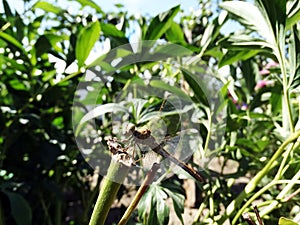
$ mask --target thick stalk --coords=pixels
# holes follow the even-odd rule
[[[90,220],[89,225],[102,225],[104,224],[107,217],[109,211],[116,197],[118,191],[120,187],[130,168],[119,162],[114,158],[112,158],[111,163],[108,170],[107,176],[104,178],[104,182],[101,188]]]
[[[288,124],[290,129],[290,133],[292,133],[294,132],[294,128],[292,112],[291,107],[290,98],[289,94],[288,81],[285,63],[283,53],[284,50],[281,49],[279,45],[278,47],[278,51],[275,54],[278,60],[281,70],[282,75],[283,77],[282,82],[283,88],[283,92],[284,102],[283,107],[285,107],[287,111],[287,118],[285,118],[283,118],[283,122],[284,124],[285,120],[286,119],[288,120]],[[284,128],[284,125],[283,126]]]

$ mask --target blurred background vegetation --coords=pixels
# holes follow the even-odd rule
[[[150,79],[146,76],[149,72],[153,78],[163,81],[156,87],[170,89],[175,85],[180,86],[202,113],[198,122],[203,140],[215,140],[218,136],[217,127],[226,128],[221,141],[216,145],[203,146],[210,158],[211,152],[221,165],[217,169],[206,163],[207,183],[196,185],[193,224],[242,224],[241,214],[247,210],[253,216],[252,203],[257,205],[266,224],[277,224],[280,215],[300,221],[299,174],[299,138],[300,80],[300,3],[296,0],[258,0],[254,2],[240,1],[218,1],[200,0],[193,11],[182,11],[179,4],[157,15],[131,15],[122,4],[116,4],[117,11],[103,11],[100,3],[85,0],[67,1],[77,7],[62,7],[57,1],[11,1],[3,0],[0,21],[0,224],[21,225],[40,224],[51,225],[70,224],[79,225],[88,223],[102,178],[85,161],[75,142],[72,120],[72,111],[74,95],[85,71],[93,66],[93,60],[112,49],[129,43],[146,40],[174,43],[187,49],[197,56],[191,74],[182,69],[175,71],[170,67],[172,60],[160,67],[160,62],[150,63],[138,63],[118,70],[111,79],[104,74],[101,85],[101,99],[96,99],[99,105],[116,102],[116,98],[129,82]],[[176,178],[162,183],[150,189],[147,196],[158,198],[147,205],[147,198],[143,199],[138,213],[132,216],[131,224],[168,224],[170,211],[165,203],[160,210],[154,210],[149,216],[147,206],[156,207],[162,199],[171,198],[176,215],[183,224],[192,224],[184,221],[181,215],[184,209],[185,192],[182,179]],[[198,74],[204,74],[220,82],[219,90],[224,100],[223,106],[227,111],[226,117],[215,127],[209,122],[214,116],[200,90]],[[103,135],[111,132],[111,125],[102,121],[99,126]],[[228,163],[234,164],[236,169],[228,173],[224,169]],[[124,186],[119,192],[118,200],[130,191]],[[17,4],[23,4],[24,11],[18,13]],[[119,215],[124,211],[124,207],[119,207]],[[112,68],[102,66],[104,71]],[[155,103],[148,102],[147,108]]]

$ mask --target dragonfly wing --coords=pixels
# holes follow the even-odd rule
[[[195,152],[200,150],[202,147],[202,139],[198,132],[194,130],[190,129],[189,130],[185,130],[180,132],[177,136],[169,138],[167,138],[164,144],[164,149],[170,153],[172,155],[181,161],[185,162],[189,161],[189,160]]]

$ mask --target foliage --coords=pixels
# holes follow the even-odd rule
[[[174,134],[180,130],[179,123],[188,124],[199,133],[201,141],[189,162],[194,168],[200,168],[199,162],[205,158],[209,161],[201,164],[206,183],[197,185],[197,193],[200,199],[199,208],[193,224],[223,224],[226,220],[233,224],[242,223],[241,213],[248,212],[252,215],[251,204],[256,204],[266,224],[294,224],[288,218],[299,218],[299,184],[300,180],[299,155],[299,137],[300,23],[300,3],[296,0],[257,0],[252,3],[245,1],[225,1],[220,3],[219,8],[214,9],[211,1],[199,1],[199,11],[184,15],[177,6],[152,18],[129,16],[121,5],[117,5],[119,12],[103,12],[100,6],[92,1],[80,0],[70,2],[79,5],[80,11],[74,13],[44,1],[24,1],[25,11],[21,15],[9,5],[7,0],[2,0],[4,11],[0,19],[0,107],[0,224],[87,224],[97,195],[102,176],[87,163],[74,139],[80,137],[94,152],[105,145],[104,137],[116,134],[114,126],[121,128],[127,121],[138,125],[155,124],[157,117],[162,118],[169,134]],[[180,222],[184,224],[183,214],[185,193],[182,187],[182,178],[190,178],[179,170],[171,179],[152,184],[141,200],[138,211],[132,218],[132,224],[168,224],[171,204]],[[80,128],[89,121],[95,121],[101,141],[91,144],[91,133],[83,134]],[[221,31],[224,25],[232,21],[240,22],[241,29],[226,35]],[[129,45],[132,29],[140,29],[140,40],[143,44]],[[77,98],[79,90],[89,94],[76,105],[73,100]],[[237,165],[233,173],[226,171],[226,164],[234,161]],[[184,107],[175,110],[170,103],[179,99]],[[219,169],[209,165],[214,157],[220,161]],[[93,71],[97,76],[89,79],[85,71]],[[101,50],[101,55],[92,62],[91,56]],[[141,97],[149,87],[156,92]],[[72,124],[75,120],[80,121],[79,126]],[[170,206],[164,202],[168,199],[172,200]],[[123,186],[118,194],[127,190]],[[167,103],[160,109],[166,97]]]

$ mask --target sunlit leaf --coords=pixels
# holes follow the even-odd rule
[[[265,18],[265,21],[268,23],[273,35],[273,43],[271,39],[266,38],[268,42],[273,44],[277,47],[274,47],[274,53],[278,59],[279,61],[283,54],[284,56],[285,46],[285,35],[286,13],[286,0],[273,0],[272,2],[267,0],[257,0],[258,4],[257,5],[262,14]]]
[[[289,219],[282,217],[280,217],[278,225],[297,225],[299,224]]]
[[[299,30],[294,26],[292,30],[291,39],[290,45],[289,45],[290,65],[290,73],[291,75],[289,79],[289,86],[294,85],[292,86],[296,87],[299,85],[300,79],[300,37]]]
[[[263,37],[269,42],[274,43],[274,37],[272,33],[271,27],[268,24],[258,7],[249,2],[237,1],[227,1],[221,3],[219,7],[223,8],[232,14],[237,18],[237,21],[244,25],[248,28],[256,32]]]
[[[296,0],[292,1],[287,1],[287,14],[288,18],[286,20],[286,29],[288,30],[300,20],[300,1]]]
[[[286,18],[286,0],[273,0],[272,2],[267,0],[257,0],[258,4],[257,5],[259,9],[264,17],[266,22],[270,23],[273,33],[274,35],[275,33],[275,38],[284,38],[284,34],[285,30]],[[258,21],[256,22],[260,22],[262,21]],[[267,39],[269,42],[271,41]]]
[[[201,38],[200,45],[201,50],[199,54],[200,57],[206,53],[207,54],[207,49],[210,44],[219,36],[220,30],[222,26],[222,24],[226,21],[227,17],[227,13],[224,13],[222,14],[207,25]],[[215,52],[213,52],[209,52],[208,54],[211,54]]]
[[[6,33],[2,32],[0,32],[0,38],[1,38],[6,41],[12,44],[24,52],[26,51],[23,49],[23,45],[16,39],[12,36]]]
[[[59,14],[62,10],[61,8],[57,7],[52,4],[49,3],[45,1],[39,1],[33,6],[33,10],[34,9],[38,8],[43,10],[47,12],[50,12],[55,14]]]
[[[183,30],[182,29],[179,24],[175,23],[177,22],[172,22],[172,23],[169,29],[167,30],[166,35],[167,39],[171,42],[176,43],[182,43],[182,44],[186,43],[184,36]]]
[[[165,12],[160,14],[153,18],[147,30],[144,40],[156,40],[160,38],[170,27],[172,24],[174,18],[179,11],[180,10],[180,6],[176,6]]]
[[[76,57],[78,61],[78,64],[79,68],[84,65],[85,61],[89,55],[96,41],[99,39],[100,35],[100,25],[98,21],[98,20],[94,22],[87,27],[84,27],[79,33],[76,45]]]
[[[113,24],[105,23],[101,23],[101,27],[102,31],[104,34],[105,35],[107,35],[117,37],[124,38],[126,37],[124,33],[125,32],[121,32],[123,31],[117,29]]]
[[[160,111],[149,112],[142,116],[138,121],[138,123],[142,123],[141,124],[152,120],[153,119],[160,117],[165,117],[175,115],[186,113],[194,108],[191,104],[190,106],[187,106],[182,109],[177,109],[169,111],[164,111],[158,112]]]
[[[102,9],[94,2],[91,0],[76,0],[83,6],[89,6],[93,8],[99,13],[103,13]]]

